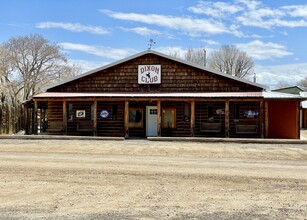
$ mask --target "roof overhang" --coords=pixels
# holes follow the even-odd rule
[[[89,97],[98,98],[232,98],[263,98],[263,92],[221,92],[211,93],[213,92],[207,93],[77,93],[55,92],[46,92],[34,96],[33,99],[48,98],[91,98]]]

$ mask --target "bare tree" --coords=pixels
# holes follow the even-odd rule
[[[237,48],[235,46],[223,45],[220,50],[211,52],[208,58],[208,67],[230,75],[242,78],[248,76],[248,75],[253,73],[253,69],[254,63],[251,57],[248,56],[246,52],[241,51]]]
[[[3,48],[6,54],[6,59],[9,60],[12,71],[7,74],[6,83],[11,83],[14,95],[22,94],[22,100],[26,100],[35,94],[41,91],[41,87],[49,83],[56,81],[61,78],[62,75],[67,73],[67,71],[63,71],[64,67],[69,68],[67,61],[59,46],[53,43],[51,43],[40,35],[36,34],[31,34],[28,36],[23,36],[13,37],[3,44]]]
[[[185,59],[190,62],[198,64],[204,66],[206,66],[206,50],[204,49],[197,49],[189,48],[185,55]]]
[[[305,91],[307,91],[307,77],[299,81],[298,85],[304,88]]]

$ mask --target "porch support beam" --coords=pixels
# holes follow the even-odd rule
[[[265,117],[264,121],[265,127],[264,125],[265,129],[264,127],[265,130],[264,132],[265,134],[265,138],[268,138],[269,134],[269,114],[268,105],[269,107],[268,101],[265,101],[265,110],[264,108],[265,114],[264,112]]]
[[[97,136],[97,101],[95,98],[94,102],[93,111],[93,135],[96,136]]]
[[[161,137],[161,118],[162,120],[161,113],[161,100],[158,100],[157,103],[157,136],[160,137]]]
[[[38,101],[36,100],[34,100],[34,115],[33,128],[33,132],[36,136],[38,133]]]
[[[259,117],[260,127],[260,132],[261,138],[264,138],[265,136],[264,128],[265,122],[265,116],[264,101],[260,101],[259,105],[260,111]]]
[[[64,131],[64,135],[67,135],[67,102],[64,98],[63,103],[63,114],[62,118],[63,116]]]
[[[229,122],[229,113],[230,115],[229,108],[229,99],[226,99],[225,104],[225,137],[228,138],[229,138],[229,127],[230,123]]]
[[[190,132],[192,137],[194,137],[195,125],[195,101],[194,98],[191,102],[191,113],[190,128]]]
[[[127,100],[125,100],[125,104],[124,117],[124,124],[125,134],[125,138],[129,137],[129,101]]]

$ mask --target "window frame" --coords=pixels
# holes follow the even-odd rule
[[[177,120],[176,108],[172,108],[171,107],[167,108],[162,108],[162,128],[175,128],[177,127],[177,123],[176,118]],[[165,122],[165,111],[174,111],[173,120],[173,126],[169,126],[167,125],[166,127]]]
[[[143,108],[129,108],[128,117],[129,115],[128,123],[129,121],[128,125],[129,123],[129,128],[144,128],[144,112]],[[130,122],[130,111],[140,111],[141,113],[141,120],[138,122]]]

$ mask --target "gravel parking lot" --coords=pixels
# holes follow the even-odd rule
[[[229,143],[157,142],[143,140],[108,141],[90,140],[38,140],[0,139],[0,219],[306,219],[307,213],[307,146],[303,144],[251,144]]]

